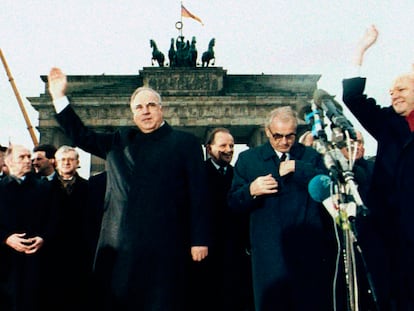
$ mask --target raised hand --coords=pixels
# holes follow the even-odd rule
[[[61,69],[55,67],[50,70],[50,72],[48,76],[48,89],[51,96],[53,100],[55,100],[65,96],[65,94],[67,86],[67,78],[65,74],[61,71]]]
[[[375,25],[371,25],[365,32],[363,36],[360,40],[356,51],[355,60],[355,64],[359,66],[361,66],[363,62],[363,58],[365,53],[376,41],[379,33]]]

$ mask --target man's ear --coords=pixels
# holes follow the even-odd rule
[[[265,133],[268,138],[270,139],[272,136],[269,129],[266,127],[265,129]]]
[[[6,157],[4,160],[5,165],[9,167],[10,165],[10,161],[9,157]]]
[[[211,152],[211,146],[212,145],[209,144],[205,145],[206,151],[209,155]]]

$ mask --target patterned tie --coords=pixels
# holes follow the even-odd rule
[[[287,157],[286,153],[283,153],[280,158],[280,162],[281,162],[285,161]]]

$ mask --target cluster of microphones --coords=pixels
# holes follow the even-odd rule
[[[352,171],[354,159],[346,159],[339,146],[349,145],[352,140],[356,140],[356,133],[352,124],[344,115],[340,104],[333,99],[335,97],[323,90],[319,89],[315,91],[311,105],[307,107],[304,116],[305,121],[310,125],[315,149],[323,155],[325,165],[329,172],[329,175],[317,175],[308,183],[308,190],[312,199],[323,204],[330,214],[343,229],[348,229],[357,215],[366,215],[368,211],[361,198],[358,191],[358,187],[354,180],[354,175]],[[325,119],[329,119],[330,125],[331,139],[329,140],[326,131]]]

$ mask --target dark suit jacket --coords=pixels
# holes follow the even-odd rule
[[[43,302],[45,267],[45,248],[53,234],[52,225],[54,221],[53,210],[50,203],[51,194],[49,184],[38,179],[33,174],[28,174],[22,183],[18,183],[14,177],[8,175],[0,181],[0,240],[2,244],[0,255],[0,277],[6,290],[1,294],[0,309],[8,310],[13,305],[13,310],[22,311],[37,311],[43,310]],[[44,246],[34,254],[28,255],[16,251],[3,243],[11,234],[26,232],[28,237],[39,236],[44,239]]]
[[[92,245],[92,229],[93,219],[91,213],[89,202],[89,188],[88,181],[77,174],[74,177],[74,182],[65,189],[57,173],[53,180],[49,182],[52,188],[53,194],[51,198],[56,217],[54,233],[53,237],[46,247],[47,255],[48,297],[48,309],[72,310],[81,304],[86,306],[85,301],[89,297],[90,283],[92,271],[92,266],[95,250]]]
[[[91,214],[93,219],[91,223],[92,230],[92,238],[91,243],[95,249],[99,235],[104,207],[104,203],[106,188],[107,176],[106,171],[97,174],[89,177],[89,193],[90,201],[89,199]]]
[[[209,201],[209,206],[212,216],[212,243],[207,258],[201,262],[193,262],[192,267],[192,282],[190,298],[200,311],[221,310],[247,310],[251,302],[252,295],[250,258],[246,252],[248,245],[248,214],[231,211],[227,203],[227,197],[233,178],[233,169],[232,165],[227,165],[226,174],[221,174],[212,162],[212,159],[207,159],[205,163]]]

